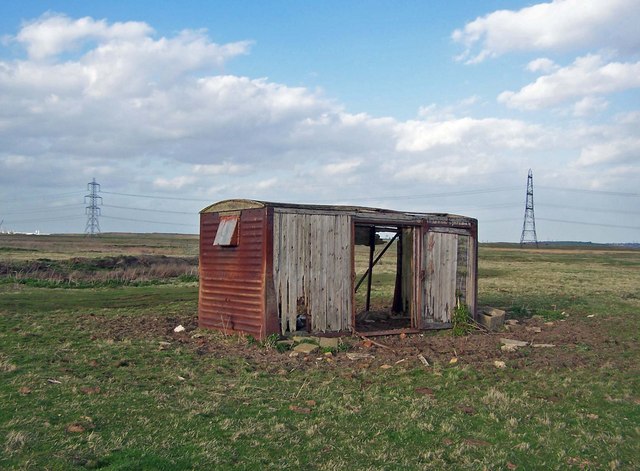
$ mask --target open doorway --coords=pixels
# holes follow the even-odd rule
[[[387,333],[408,330],[415,327],[411,320],[412,272],[411,256],[413,248],[413,229],[400,226],[389,225],[355,224],[354,262],[355,284],[355,327],[357,331],[364,334]]]

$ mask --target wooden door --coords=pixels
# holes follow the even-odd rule
[[[421,328],[430,328],[447,327],[451,322],[452,316],[456,303],[456,283],[458,255],[458,234],[453,233],[437,232],[429,229],[423,236],[423,246],[422,299],[423,303],[421,321]]]

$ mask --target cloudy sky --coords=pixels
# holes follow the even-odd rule
[[[0,5],[0,218],[3,231],[84,232],[86,221],[84,196],[93,177],[102,187],[101,231],[164,232],[198,232],[197,212],[209,203],[228,198],[249,198],[286,202],[363,205],[414,211],[452,212],[479,218],[481,241],[518,241],[522,230],[528,169],[533,169],[537,239],[640,243],[640,3],[636,0],[558,0],[546,3],[523,1],[274,1],[181,1],[161,10],[155,1],[21,1]]]

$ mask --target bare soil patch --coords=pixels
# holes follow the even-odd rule
[[[425,367],[417,357],[423,355],[432,367],[443,367],[469,365],[479,368],[495,368],[494,361],[504,361],[508,368],[596,368],[607,367],[626,369],[635,367],[621,356],[622,351],[639,353],[635,342],[610,338],[597,325],[605,319],[569,318],[563,321],[546,322],[542,319],[525,319],[501,332],[489,333],[478,331],[464,337],[455,337],[448,331],[398,336],[400,335],[376,337],[374,341],[382,346],[354,337],[343,337],[346,349],[328,355],[318,351],[305,355],[292,356],[290,351],[281,352],[242,336],[225,336],[219,332],[198,329],[196,316],[167,316],[150,314],[146,315],[107,317],[91,315],[84,318],[95,339],[110,339],[116,341],[128,339],[157,339],[159,350],[176,346],[191,348],[199,356],[242,359],[258,370],[277,372],[282,370],[320,368],[360,369],[365,368],[402,368]],[[501,338],[525,341],[531,344],[550,344],[554,347],[537,348],[530,345],[511,352],[501,351]],[[365,359],[354,360],[348,359],[346,352],[368,353]],[[180,324],[186,328],[183,332],[175,333],[174,328]],[[613,316],[607,322],[614,323],[619,320]]]

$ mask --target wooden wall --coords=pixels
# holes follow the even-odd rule
[[[298,314],[306,313],[312,332],[330,332],[349,331],[351,327],[352,301],[352,231],[351,216],[342,214],[332,215],[282,211],[275,209],[273,219],[273,276],[276,300],[279,307],[281,333],[296,330],[296,318]]]

